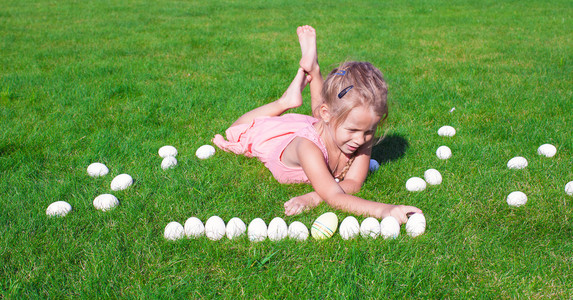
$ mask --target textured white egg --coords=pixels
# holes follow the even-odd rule
[[[522,169],[528,166],[528,162],[526,158],[519,156],[513,158],[508,161],[507,166],[510,169]]]
[[[267,226],[265,222],[260,218],[255,218],[249,223],[248,230],[248,234],[249,240],[255,242],[259,242],[265,240],[267,237]]]
[[[162,169],[166,170],[167,169],[174,168],[177,164],[177,160],[176,158],[172,156],[168,156],[163,159],[161,165]]]
[[[176,148],[170,145],[167,145],[160,148],[159,148],[158,152],[159,156],[163,158],[168,157],[173,157],[177,156],[178,152]]]
[[[424,174],[424,178],[427,183],[431,185],[438,185],[442,183],[442,177],[439,171],[435,169],[427,169]]]
[[[191,217],[186,220],[186,221],[184,225],[184,232],[187,237],[193,238],[197,238],[203,236],[205,232],[205,227],[204,225],[200,219],[196,217]]]
[[[72,209],[71,205],[65,201],[57,201],[52,203],[48,206],[46,210],[46,214],[49,216],[57,216],[62,217],[68,214]]]
[[[109,170],[104,164],[97,162],[89,165],[87,169],[87,174],[88,172],[89,176],[95,177],[104,176],[108,174]]]
[[[133,181],[132,177],[130,175],[126,174],[120,174],[113,179],[111,183],[111,190],[116,191],[123,190],[127,188],[132,185]]]
[[[370,237],[376,239],[380,234],[380,222],[376,219],[372,217],[368,217],[362,221],[362,223],[360,226],[360,233],[362,237]]]
[[[168,240],[176,240],[181,239],[184,235],[184,229],[182,225],[180,223],[176,222],[171,222],[166,225],[164,232],[164,238]]]
[[[372,159],[370,159],[369,167],[369,171],[372,172],[374,172],[378,170],[380,166],[380,165],[376,160]]]
[[[518,191],[514,191],[508,195],[506,200],[507,200],[508,205],[518,207],[523,205],[526,204],[527,200],[527,195],[522,192]]]
[[[452,156],[452,153],[450,148],[446,146],[441,146],[437,149],[436,154],[438,158],[443,160],[448,159]]]
[[[111,194],[102,194],[98,196],[93,200],[93,204],[96,209],[104,211],[104,212],[109,210],[117,206],[119,203],[118,198]]]
[[[205,235],[211,240],[215,241],[221,239],[224,235],[225,237],[226,230],[224,221],[218,216],[212,216],[206,221],[205,226]]]
[[[209,158],[215,154],[215,149],[213,146],[209,145],[204,145],[200,147],[199,147],[196,152],[196,156],[200,159],[205,159]]]
[[[541,155],[548,157],[552,157],[556,154],[557,150],[556,147],[550,144],[544,144],[540,146],[537,151],[538,154]]]
[[[303,241],[307,239],[309,235],[309,233],[308,229],[303,223],[298,221],[294,221],[289,225],[288,230],[288,234],[289,238],[299,241]]]
[[[570,196],[572,196],[573,194],[573,181],[568,182],[565,186],[565,192]]]
[[[326,239],[332,237],[336,231],[338,226],[338,217],[332,212],[327,212],[317,218],[313,223],[311,227],[311,235],[316,239]]]
[[[392,216],[388,216],[383,219],[380,224],[380,235],[384,237],[384,239],[395,238],[399,236],[400,232],[400,225],[396,218]]]
[[[353,239],[355,237],[360,233],[360,225],[356,218],[352,216],[348,216],[341,222],[339,231],[342,238],[345,240]]]
[[[416,237],[424,233],[426,228],[426,222],[425,217],[423,214],[419,213],[414,213],[416,214],[411,215],[408,220],[406,224],[406,233],[412,237]]]
[[[226,230],[226,234],[227,238],[231,240],[238,237],[242,236],[246,231],[246,225],[240,218],[236,217],[234,217],[227,223]]]
[[[279,217],[274,217],[276,218],[272,219],[268,226],[267,234],[269,239],[273,241],[278,241],[284,239],[288,234],[288,227],[286,223],[283,219]]]
[[[450,126],[442,126],[442,127],[438,129],[438,135],[442,136],[451,137],[455,135],[456,133],[456,131],[454,127]]]
[[[409,179],[408,179],[406,183],[406,189],[409,191],[413,192],[418,191],[422,191],[426,189],[426,182],[421,178],[417,177],[413,177]]]

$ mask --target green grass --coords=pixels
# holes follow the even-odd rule
[[[573,179],[573,48],[573,4],[569,1],[318,1],[67,1],[0,1],[0,298],[215,298],[573,298],[573,198],[563,192],[565,184]],[[381,69],[390,87],[390,116],[383,130],[390,138],[377,147],[375,158],[387,158],[379,171],[369,176],[358,196],[384,202],[417,206],[424,210],[429,225],[424,235],[414,239],[403,234],[395,240],[342,240],[339,235],[325,241],[250,243],[248,239],[211,241],[204,239],[169,242],[162,237],[165,224],[197,216],[204,221],[215,214],[227,221],[236,216],[247,222],[259,216],[267,222],[283,213],[283,202],[312,188],[307,185],[279,185],[259,161],[221,152],[209,160],[199,161],[193,153],[244,112],[280,96],[296,72],[300,53],[295,28],[306,23],[317,28],[320,62],[324,73],[344,60],[369,60]],[[114,192],[121,205],[107,213],[94,210],[92,202],[97,195],[110,192],[111,178],[121,173],[131,173],[136,183],[126,191]],[[419,193],[408,193],[403,185],[410,176],[421,176],[428,167],[440,170],[445,182]],[[179,167],[163,172],[157,150],[168,143],[179,149]],[[57,199],[69,202],[74,210],[64,218],[47,218],[45,208]],[[530,199],[524,207],[510,208],[504,198],[513,190],[524,191]],[[95,179],[87,176],[86,167],[97,160],[111,168],[107,176]],[[330,208],[323,205],[305,214],[284,219],[308,224]],[[544,142],[556,145],[559,153],[551,159],[538,156],[535,149]],[[505,163],[518,154],[530,160],[525,170],[507,170]],[[435,132],[443,125],[453,125],[459,133],[453,138],[440,138]],[[439,161],[434,151],[444,143],[453,150],[452,159]],[[308,103],[295,111],[309,114]]]

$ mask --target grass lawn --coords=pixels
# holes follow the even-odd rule
[[[564,192],[566,182],[573,181],[573,3],[569,1],[313,1],[52,1],[0,1],[0,298],[470,298],[573,298],[573,198]],[[210,241],[206,238],[166,241],[162,236],[165,224],[195,216],[204,221],[216,214],[226,221],[237,216],[247,223],[258,217],[268,222],[276,216],[310,225],[320,214],[333,210],[324,205],[295,217],[284,217],[283,202],[312,190],[308,185],[279,185],[259,161],[219,151],[209,160],[196,159],[195,150],[226,129],[241,113],[278,98],[296,74],[300,52],[295,27],[308,23],[317,29],[319,58],[324,75],[342,60],[368,60],[381,69],[389,85],[390,114],[381,134],[387,137],[375,148],[373,157],[381,162],[380,171],[370,174],[358,196],[388,203],[414,205],[424,210],[428,226],[425,234],[413,239],[403,232],[396,240],[366,239],[343,240],[337,233],[332,239],[251,243],[248,239]],[[412,176],[421,177],[429,167],[440,170],[444,183],[413,194],[405,189],[405,181]],[[174,145],[179,151],[177,168],[163,171],[157,151],[163,145]],[[121,201],[116,209],[103,213],[92,206],[94,197],[111,192]],[[64,218],[48,218],[44,212],[50,203],[61,200],[70,203],[74,209]],[[112,177],[126,172],[134,178],[134,185],[120,193],[109,190]],[[92,179],[85,171],[91,162],[104,162],[111,170],[107,176]],[[517,208],[506,205],[506,196],[517,189],[528,195],[528,204]],[[530,166],[521,170],[509,170],[505,163],[514,156],[525,156]],[[557,154],[550,159],[536,154],[537,148],[546,142],[557,146]],[[440,145],[450,146],[454,156],[440,161],[434,153]],[[452,139],[436,135],[442,125],[453,125],[458,132]],[[294,112],[310,114],[309,93],[304,93],[306,104]],[[340,220],[349,214],[335,210]]]

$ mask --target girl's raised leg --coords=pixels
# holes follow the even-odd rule
[[[297,27],[297,32],[301,49],[301,59],[299,63],[302,69],[311,76],[310,86],[311,100],[311,106],[314,117],[319,118],[315,113],[319,112],[317,108],[323,103],[321,91],[322,93],[323,80],[318,63],[316,37],[316,32],[314,28],[308,25]]]

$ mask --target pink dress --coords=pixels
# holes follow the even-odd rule
[[[217,134],[213,140],[214,144],[223,150],[232,152],[238,154],[243,154],[248,157],[256,157],[263,162],[266,167],[270,170],[277,181],[281,183],[309,183],[308,178],[301,167],[289,167],[283,164],[281,160],[282,154],[287,145],[296,137],[303,137],[313,142],[322,151],[325,161],[329,161],[327,151],[318,133],[313,125],[319,120],[309,116],[297,114],[286,114],[278,117],[267,117],[257,118],[250,124],[242,124],[231,127],[226,130],[226,136],[228,140]]]

